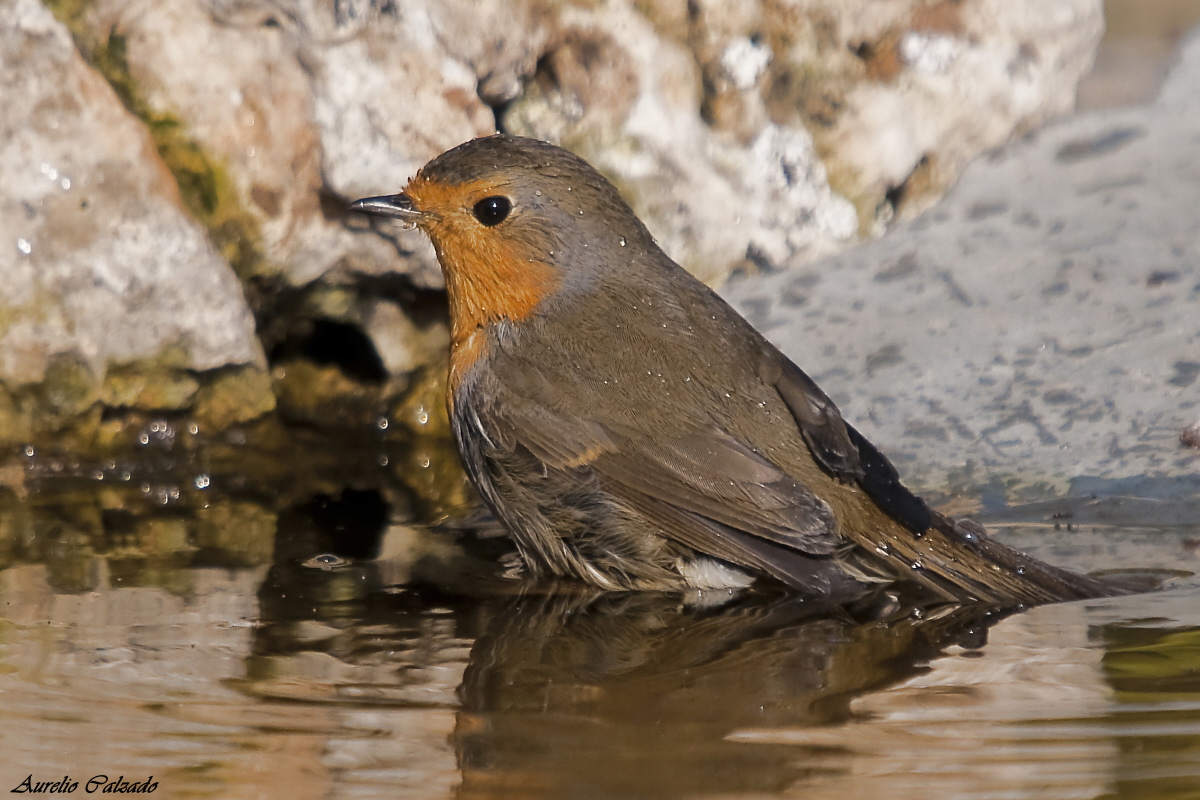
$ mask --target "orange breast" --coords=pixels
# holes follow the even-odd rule
[[[451,368],[449,384],[451,400],[464,375],[486,352],[486,328],[503,320],[519,322],[528,318],[545,298],[561,286],[560,270],[549,262],[550,246],[540,249],[527,241],[508,235],[509,228],[502,224],[491,228],[480,225],[470,213],[472,203],[491,193],[502,193],[502,186],[493,181],[451,186],[425,180],[419,174],[405,190],[420,210],[429,215],[429,222],[421,224],[431,238],[446,281],[451,327]]]

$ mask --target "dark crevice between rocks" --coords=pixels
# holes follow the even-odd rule
[[[755,276],[772,274],[780,271],[782,266],[775,263],[765,251],[751,243],[747,248],[745,255],[742,261],[732,269],[727,280],[731,284],[736,281],[744,281]]]
[[[929,156],[925,155],[919,160],[914,168],[904,180],[897,185],[889,188],[884,195],[884,202],[890,205],[894,213],[898,215],[902,212],[905,201],[911,198],[914,186],[928,169],[930,161]]]
[[[910,218],[924,209],[927,201],[933,194],[939,180],[936,165],[930,154],[925,154],[915,165],[908,175],[899,183],[884,190],[881,196],[872,192],[865,200],[874,203],[873,211],[870,215],[876,235],[891,226],[895,221]],[[863,210],[860,200],[859,205],[861,219]]]
[[[256,332],[260,338],[272,318],[275,307],[291,290],[282,276],[277,274],[272,275],[263,274],[253,276],[241,281],[244,296],[255,320]]]
[[[885,191],[884,198],[884,203],[891,207],[893,213],[897,212],[907,193],[908,184],[907,179],[896,186],[891,187]]]
[[[419,328],[438,322],[448,323],[449,313],[447,296],[445,290],[424,288],[414,285],[408,276],[397,273],[386,273],[377,275],[368,275],[362,274],[354,276],[354,286],[361,292],[367,296],[394,302],[402,308],[409,319]]]
[[[489,82],[492,77],[490,75],[479,81],[477,88],[477,94],[479,98],[492,112],[494,121],[494,129],[501,133],[510,133],[503,124],[508,109],[522,96],[524,87],[522,80],[522,90],[510,96],[508,92],[496,94],[489,90]]]
[[[445,291],[416,287],[407,276],[390,273],[381,275],[353,275],[345,287],[318,282],[301,288],[285,287],[275,292],[271,301],[260,308],[259,335],[272,369],[302,362],[321,367],[335,366],[350,383],[361,387],[364,393],[385,404],[408,385],[411,389],[416,375],[390,375],[364,324],[379,301],[394,303],[419,330],[447,323],[448,311]],[[327,311],[329,292],[346,294],[334,303],[345,311],[331,316]],[[345,385],[338,391],[353,390],[352,385]]]
[[[343,285],[321,282],[281,291],[263,313],[259,336],[267,356],[280,419],[326,430],[400,433],[401,428],[416,436],[445,436],[448,430],[445,407],[446,348],[438,341],[447,327],[448,308],[444,291],[419,288],[403,275],[342,275]],[[372,322],[386,304],[394,304],[419,333],[412,343],[412,367],[389,373],[389,351],[377,349],[371,335],[376,332]],[[389,336],[386,318],[379,335]]]
[[[321,318],[315,318],[302,323],[303,334],[294,337],[284,338],[274,346],[267,357],[272,365],[300,357],[321,365],[336,365],[346,377],[365,384],[378,385],[386,381],[388,374],[382,360],[370,339],[358,326],[350,323]]]

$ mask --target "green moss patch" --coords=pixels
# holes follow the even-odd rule
[[[85,59],[106,79],[128,110],[146,124],[159,154],[175,178],[183,203],[193,216],[204,225],[217,248],[242,280],[271,272],[261,252],[261,238],[256,220],[243,206],[228,174],[216,158],[206,153],[199,143],[189,136],[182,121],[172,113],[154,109],[143,97],[129,67],[126,38],[115,28],[100,37],[90,24],[89,15],[94,3],[90,0],[47,0],[46,5],[68,28]]]

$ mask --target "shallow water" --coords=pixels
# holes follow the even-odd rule
[[[771,594],[742,596],[597,595],[567,590],[513,597],[491,574],[501,543],[413,525],[441,508],[388,469],[415,456],[379,445],[271,490],[249,454],[176,457],[109,467],[33,459],[25,479],[0,497],[0,790],[69,776],[81,795],[92,776],[157,781],[159,797],[853,798],[1200,798],[1200,578],[1200,527],[1178,512],[1160,527],[1053,528],[1051,509],[1007,510],[994,534],[1051,561],[1086,570],[1137,568],[1177,573],[1168,589],[1152,594],[1039,608],[995,621],[959,608],[924,614],[886,605],[834,610]]]

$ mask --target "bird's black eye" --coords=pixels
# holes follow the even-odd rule
[[[473,208],[473,214],[478,221],[485,226],[492,227],[504,221],[512,210],[512,202],[505,196],[491,196],[479,201]]]

